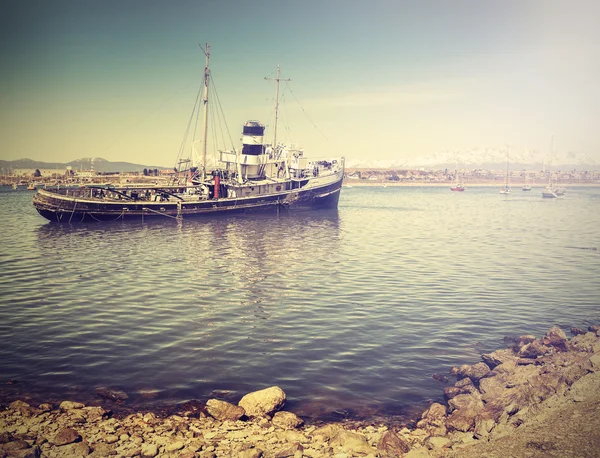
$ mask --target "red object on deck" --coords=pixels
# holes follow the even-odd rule
[[[219,197],[220,182],[220,178],[217,174],[214,178],[214,199],[218,199]]]

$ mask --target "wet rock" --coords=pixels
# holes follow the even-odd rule
[[[85,407],[85,404],[77,402],[71,401],[63,401],[59,406],[60,409],[63,410],[82,409],[81,408]]]
[[[529,358],[534,359],[547,354],[549,351],[548,347],[544,346],[538,339],[532,342],[521,347],[517,355],[524,358]]]
[[[444,375],[437,373],[435,373],[431,375],[433,379],[438,381],[442,383],[444,383],[448,382],[448,377]]]
[[[458,395],[463,394],[468,394],[472,393],[477,392],[477,388],[474,385],[470,378],[465,378],[456,382],[454,386],[450,387],[446,387],[444,390],[444,394],[447,400],[451,399]]]
[[[77,441],[81,439],[81,437],[75,429],[71,428],[62,428],[56,435],[52,441],[53,444],[59,446],[69,444]]]
[[[568,350],[568,342],[567,337],[563,330],[556,326],[552,326],[554,327],[550,328],[543,339],[544,345],[551,346],[555,348],[560,351],[564,352]]]
[[[588,331],[594,333],[598,333],[599,330],[600,332],[600,325],[592,325],[588,326]]]
[[[35,413],[37,413],[37,409],[36,409],[32,407],[27,403],[20,400],[18,400],[9,404],[9,409],[10,409],[21,414],[22,415],[26,416],[30,416]]]
[[[504,364],[508,362],[515,361],[516,357],[513,351],[509,349],[503,349],[501,350],[497,350],[489,354],[483,354],[482,357],[483,362],[487,364],[492,369],[499,365]]]
[[[404,454],[409,452],[410,446],[408,442],[399,436],[395,433],[391,431],[385,432],[377,444],[377,449],[381,457],[382,458],[402,456]]]
[[[458,377],[463,378],[468,378],[472,380],[470,381],[477,382],[482,378],[488,375],[491,371],[489,367],[483,362],[480,362],[474,365],[464,365],[460,367],[457,373]]]
[[[432,421],[441,421],[446,415],[446,408],[444,405],[437,403],[432,403],[428,409],[423,412],[422,418],[423,420]]]
[[[580,335],[582,335],[586,333],[586,331],[580,328],[574,327],[573,326],[570,330],[571,334],[575,336]]]
[[[40,413],[49,412],[52,410],[52,404],[48,403],[43,403],[38,406],[38,411],[39,409]]]
[[[516,340],[516,343],[518,347],[522,347],[524,345],[531,343],[537,339],[534,335],[521,335],[523,336],[519,336]]]
[[[113,389],[101,387],[95,390],[96,394],[101,397],[107,399],[114,401],[126,401],[130,397],[123,391],[117,389]]]
[[[252,417],[258,417],[272,414],[282,408],[286,400],[286,394],[282,389],[276,386],[273,386],[265,389],[246,394],[239,402],[238,405],[244,408],[247,416]]]
[[[272,420],[272,424],[283,429],[293,429],[300,426],[305,422],[299,417],[292,412],[280,411],[274,414]]]
[[[209,399],[206,404],[206,409],[209,414],[215,419],[223,421],[227,420],[236,421],[246,414],[245,408],[231,404],[225,401],[214,399]]]

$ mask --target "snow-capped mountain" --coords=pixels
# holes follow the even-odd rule
[[[453,169],[464,168],[503,169],[506,165],[507,149],[483,148],[472,148],[474,149],[445,151],[423,157],[419,157],[404,161],[400,160],[353,160],[349,158],[347,162],[347,168],[415,168],[438,169],[449,168]],[[532,150],[517,150],[509,149],[508,154],[509,164],[512,169],[527,169],[540,170],[544,168],[561,169],[596,170],[600,168],[598,161],[585,154],[570,152],[554,152],[551,158],[549,153]]]

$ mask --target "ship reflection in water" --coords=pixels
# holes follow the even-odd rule
[[[151,222],[60,225],[44,222],[30,205],[30,192],[3,193],[0,199],[0,215],[4,224],[0,302],[0,358],[3,362],[0,395],[44,401],[70,399],[89,403],[108,402],[96,396],[96,387],[122,389],[130,398],[116,408],[154,408],[216,397],[236,403],[245,393],[277,384],[288,394],[288,410],[312,418],[373,418],[379,415],[409,415],[410,408],[441,398],[443,385],[431,377],[435,373],[445,373],[452,365],[478,362],[480,353],[504,347],[503,337],[524,334],[540,335],[555,323],[567,327],[600,321],[597,303],[599,250],[575,250],[568,247],[600,247],[600,201],[594,189],[573,189],[564,199],[544,200],[536,193],[519,193],[499,200],[496,189],[472,188],[460,200],[445,188],[355,188],[345,189],[337,211],[211,218],[204,220],[158,220]]]

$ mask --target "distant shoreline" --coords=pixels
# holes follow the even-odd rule
[[[449,188],[454,184],[449,182],[396,182],[390,181],[383,184],[380,182],[370,182],[367,180],[345,180],[343,183],[343,187],[443,187]],[[497,181],[495,182],[485,182],[463,183],[467,191],[469,188],[490,187],[497,187],[499,188],[503,186],[502,182]],[[556,186],[571,188],[588,187],[597,188],[595,187],[600,187],[600,182],[596,183],[557,183]],[[532,191],[545,189],[546,185],[544,184],[530,184],[532,187]],[[521,188],[526,183],[515,183],[510,186],[515,189]]]

